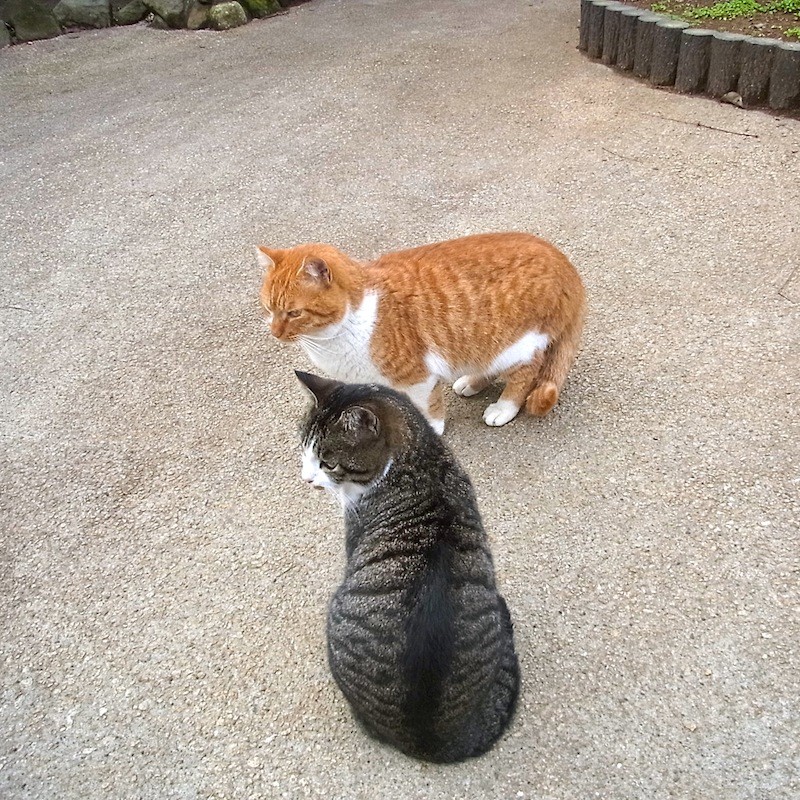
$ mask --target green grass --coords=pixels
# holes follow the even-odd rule
[[[795,13],[800,14],[800,0],[775,0],[775,1],[767,4],[767,11],[790,13]]]
[[[750,15],[759,12],[764,11],[764,7],[755,0],[726,0],[707,7],[696,7],[687,9],[686,16],[693,19],[714,19],[727,20]]]
[[[792,28],[784,30],[784,35],[791,37],[794,37],[800,39],[800,27],[796,27]]]
[[[750,16],[757,13],[779,12],[800,14],[800,0],[771,0],[771,2],[763,3],[756,0],[726,0],[703,7],[689,5],[679,1],[674,3],[657,2],[651,5],[651,9],[656,12],[677,14],[689,20],[700,20],[705,19],[728,20]]]

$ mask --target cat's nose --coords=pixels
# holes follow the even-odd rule
[[[272,334],[275,338],[281,338],[285,332],[286,325],[283,321],[274,320],[270,325],[270,329]]]

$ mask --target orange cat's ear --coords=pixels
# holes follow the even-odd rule
[[[264,272],[268,272],[274,268],[277,253],[278,252],[258,245],[255,249],[257,262]]]
[[[320,258],[312,257],[304,259],[303,263],[298,271],[298,274],[303,274],[314,282],[320,285],[325,286],[330,285],[332,278],[329,266]]]

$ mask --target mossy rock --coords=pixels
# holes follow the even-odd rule
[[[146,6],[155,16],[160,18],[170,28],[178,29],[185,27],[186,13],[185,4],[184,0],[143,0]]]
[[[143,20],[150,12],[143,0],[133,0],[120,8],[113,10],[113,17],[115,25],[130,25],[135,24]]]
[[[239,2],[224,2],[212,6],[209,11],[209,26],[216,30],[226,30],[246,24],[248,20],[247,14],[242,6]]]
[[[5,20],[11,25],[17,41],[26,42],[51,38],[60,35],[62,31],[56,19],[50,11],[32,0],[9,0],[5,5],[3,12]]]
[[[103,28],[111,26],[111,18],[108,0],[62,0],[53,8],[53,14],[63,28],[77,27],[82,28]]]
[[[163,18],[156,14],[153,14],[151,19],[149,21],[148,26],[154,29],[159,30],[172,30],[171,26]]]
[[[239,0],[240,3],[251,17],[256,18],[262,18],[283,10],[278,0]]]
[[[208,18],[209,6],[196,0],[189,0],[189,5],[187,6],[186,21],[186,27],[191,31],[196,31],[208,26]]]

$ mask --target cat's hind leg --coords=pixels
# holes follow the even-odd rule
[[[532,363],[522,365],[508,372],[505,387],[499,399],[487,407],[484,412],[483,419],[488,426],[498,427],[504,425],[514,419],[524,405],[528,396],[538,377],[543,359],[543,354],[541,350],[535,354]]]
[[[545,352],[540,372],[526,402],[526,410],[531,414],[542,417],[551,410],[558,400],[560,391],[565,381],[569,370],[575,360],[580,344],[580,340],[583,324],[583,318],[579,316],[567,325],[561,336],[550,344]]]
[[[453,391],[458,395],[464,397],[468,397],[473,396],[479,393],[489,386],[491,379],[485,376],[477,375],[466,375],[457,379],[452,386]]]

